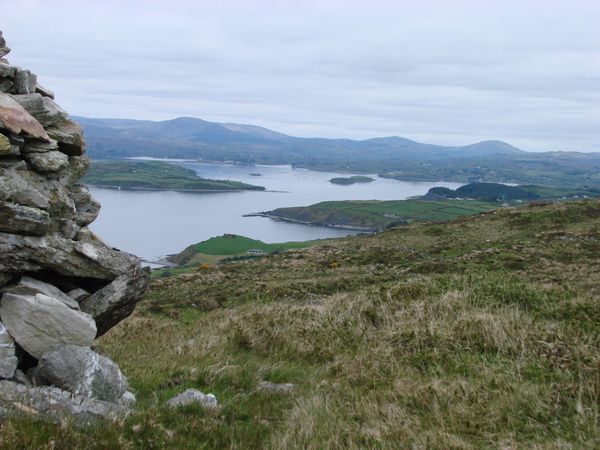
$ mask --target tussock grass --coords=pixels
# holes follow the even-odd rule
[[[424,449],[559,449],[600,448],[599,410],[600,400],[600,268],[596,249],[600,219],[599,202],[582,202],[503,212],[452,222],[439,231],[439,225],[412,225],[370,236],[344,239],[319,247],[156,281],[135,315],[102,338],[99,346],[122,366],[139,398],[137,411],[120,424],[99,424],[84,430],[13,419],[1,424],[0,445],[5,448],[129,448]],[[161,406],[171,396],[189,387],[215,393],[221,405],[210,413],[193,407],[172,412]],[[291,394],[270,394],[256,388],[262,380],[297,383],[298,388]],[[533,222],[517,217],[535,215]]]

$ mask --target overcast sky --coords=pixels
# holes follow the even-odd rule
[[[12,51],[7,59],[38,74],[40,82],[56,92],[58,103],[74,115],[163,120],[187,115],[213,121],[256,124],[297,136],[364,138],[397,135],[429,143],[456,145],[497,138],[528,150],[563,150],[600,151],[600,0],[492,0],[346,1],[336,0],[254,1],[117,0],[0,0],[0,26]]]

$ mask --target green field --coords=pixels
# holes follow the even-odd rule
[[[262,190],[266,188],[229,180],[211,180],[198,177],[194,171],[174,164],[156,161],[104,161],[100,162],[94,162],[82,181],[87,184],[96,186],[116,188],[199,191],[244,190]]]
[[[317,244],[324,241],[318,240],[299,242],[268,243],[242,236],[231,234],[227,234],[219,237],[214,237],[188,247],[180,253],[170,256],[169,260],[179,266],[189,266],[201,264],[215,264],[225,259],[235,257],[244,257],[261,256],[263,255],[247,253],[250,251],[257,250],[261,251],[265,255],[276,253],[286,250],[306,248]]]
[[[499,206],[492,203],[469,200],[449,200],[435,201],[413,200],[400,200],[396,201],[337,201],[323,202],[305,207],[281,208],[265,213],[269,217],[318,225],[371,229],[379,229],[407,222],[420,221],[443,222],[464,216],[473,215],[494,209]]]

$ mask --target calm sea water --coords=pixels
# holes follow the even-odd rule
[[[264,166],[244,167],[225,165],[179,162],[185,167],[195,170],[201,177],[213,179],[230,179],[267,187],[268,192],[250,191],[223,193],[186,193],[167,191],[134,191],[91,188],[92,193],[102,206],[100,216],[90,227],[111,245],[135,254],[149,261],[154,261],[165,255],[178,252],[189,245],[226,233],[239,234],[271,243],[336,237],[353,234],[352,231],[277,222],[261,217],[243,217],[244,214],[266,211],[285,206],[305,206],[322,201],[333,200],[396,200],[426,193],[433,186],[459,187],[459,183],[437,182],[405,182],[375,177],[373,183],[345,186],[335,185],[327,181],[333,177],[350,175],[330,172],[317,172],[304,169],[294,169],[288,166]],[[250,175],[258,173],[262,176]]]

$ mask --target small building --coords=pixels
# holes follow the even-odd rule
[[[254,255],[263,255],[266,253],[262,250],[258,249],[249,249],[248,251],[247,249],[247,254]]]

